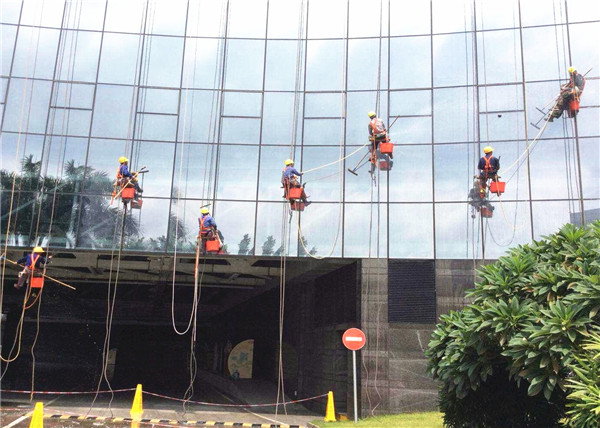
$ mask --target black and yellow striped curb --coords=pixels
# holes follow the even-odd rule
[[[276,424],[265,424],[253,423],[209,421],[191,420],[152,419],[148,418],[107,417],[97,416],[73,415],[68,415],[54,414],[52,415],[44,415],[44,418],[62,420],[108,421],[111,422],[135,422],[159,424],[182,425],[191,425],[213,427],[233,427],[256,428],[305,428],[304,426],[298,425]]]

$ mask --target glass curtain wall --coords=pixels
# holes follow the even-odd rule
[[[481,0],[325,0],[106,0],[7,0],[0,2],[1,64],[1,240],[11,246],[43,245],[58,248],[109,249],[118,246],[122,214],[120,202],[110,202],[119,156],[128,156],[132,170],[148,167],[142,178],[144,208],[127,212],[125,250],[157,252],[193,251],[200,207],[208,204],[224,237],[228,254],[318,256],[414,258],[495,258],[511,246],[541,237],[586,212],[588,221],[600,212],[599,165],[600,126],[599,77],[600,4],[593,0],[512,0],[500,2]],[[492,145],[502,164],[500,175],[507,184],[503,197],[492,196],[493,218],[473,217],[467,198],[483,146]],[[367,151],[367,112],[374,109],[386,123],[395,146],[392,170],[368,174],[368,165],[358,170],[358,177],[348,173]],[[544,127],[543,117],[573,64],[587,79],[577,121],[561,118]],[[284,159],[295,158],[297,170],[310,171],[303,177],[312,205],[290,218],[285,211],[280,182]]]

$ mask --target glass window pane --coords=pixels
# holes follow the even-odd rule
[[[592,1],[586,0],[567,0],[568,7],[569,21],[572,22],[583,21],[596,20],[600,20],[600,3]]]
[[[309,41],[307,47],[307,53],[306,90],[313,91],[326,90],[340,90],[344,89],[345,58],[345,49],[344,42],[339,40],[317,40],[315,41]]]
[[[300,170],[302,163],[300,153],[300,147],[296,147],[295,156],[290,156],[290,147],[286,146],[277,147],[269,146],[262,146],[260,154],[260,168],[259,189],[258,200],[282,201],[283,191],[281,183],[282,173],[284,166],[284,160],[290,158],[294,159],[296,168]]]
[[[563,65],[568,62],[568,52],[561,48],[567,44],[566,26],[559,27],[533,28],[523,30],[523,39],[524,61],[527,80],[559,79],[567,77],[566,69]],[[557,46],[562,47],[557,50]]]
[[[571,41],[571,49],[573,65],[577,67],[580,73],[584,74],[590,71],[586,76],[588,80],[592,77],[598,78],[600,71],[597,66],[600,62],[600,49],[598,49],[598,41],[600,38],[600,22],[594,22],[592,23],[569,25],[569,34]],[[598,9],[598,3],[594,6]],[[595,104],[599,102],[597,97]]]
[[[63,33],[63,43],[65,47],[65,55],[59,63],[61,67],[59,71],[59,79],[68,80],[95,82],[96,76],[98,65],[98,59],[101,41],[101,33],[86,32],[80,31],[67,31]]]
[[[349,37],[378,37],[380,34],[385,37],[388,33],[388,2],[384,0],[376,1],[354,0],[349,0]]]
[[[140,93],[141,101],[137,111],[142,111],[148,113],[162,113],[177,114],[177,108],[179,100],[179,90],[170,90],[147,88],[140,88]],[[182,95],[185,96],[185,91]]]
[[[400,258],[433,258],[433,210],[431,204],[390,204],[389,209],[390,223],[389,238],[390,252],[389,257]]]
[[[229,7],[228,37],[259,38],[264,38],[266,30],[266,22],[267,0],[256,0],[249,2],[246,0],[230,0]]]
[[[103,85],[98,85],[97,90],[94,116],[93,120],[92,135],[96,136],[126,138],[132,136],[132,120],[130,120],[130,112],[132,104],[134,101],[134,88],[130,87]]]
[[[129,159],[130,169],[135,171],[141,169],[144,165],[150,172],[141,175],[139,183],[144,191],[144,197],[148,196],[155,197],[168,197],[171,193],[171,185],[173,170],[173,161],[175,145],[171,143],[159,143],[144,141],[136,141],[133,145],[132,155],[126,154]],[[118,156],[115,160],[115,172],[118,167]],[[144,209],[146,208],[144,201]]]
[[[475,127],[474,122],[474,106],[472,94],[472,90],[468,88],[434,89],[434,128],[435,142],[459,142],[472,140]],[[463,101],[458,104],[457,100]]]
[[[49,132],[60,135],[85,136],[89,135],[91,116],[91,111],[72,110],[70,109],[53,108],[51,111],[49,128]]]
[[[368,127],[369,119],[367,115],[368,111],[373,110],[377,110],[377,92],[347,92],[346,133],[347,144],[357,144],[361,145],[367,142],[368,134]],[[379,116],[383,118],[387,117],[386,102],[380,102],[380,107]],[[380,91],[380,101],[383,101],[387,98],[387,92]]]
[[[430,90],[424,91],[394,91],[390,93],[390,117],[414,115],[431,115],[431,97],[432,95]]]
[[[439,33],[465,31],[472,31],[472,21],[470,17],[473,15],[472,6],[472,2],[463,0],[432,0],[432,14],[433,34]]]
[[[390,68],[392,71],[390,78],[390,88],[414,88],[418,87],[423,88],[431,87],[431,54],[430,37],[408,37],[392,39],[391,44],[391,51]],[[405,60],[410,57],[410,61]]]
[[[471,208],[466,202],[458,204],[436,204],[435,209],[436,233],[436,257],[439,259],[469,259],[473,258],[480,259],[482,255],[481,244],[481,225],[479,216],[475,214],[471,215]],[[496,215],[501,214],[496,211]]]
[[[214,161],[216,153],[216,145],[200,144],[178,144],[175,162],[172,197],[187,198],[198,198],[205,202],[213,193],[213,187]]]
[[[315,201],[319,201],[338,202],[342,199],[344,167],[343,162],[339,162],[306,174],[302,180],[305,184],[306,193],[310,196],[310,200]],[[303,147],[302,172],[334,162],[343,157],[343,147]],[[297,169],[299,164],[295,164]]]
[[[575,160],[571,155],[574,148],[574,141],[549,140],[542,142],[543,146],[536,150],[532,150],[529,159],[531,171],[531,185],[532,199],[564,199],[570,196],[576,195],[578,191],[577,184],[577,180],[574,173],[577,169]],[[567,162],[567,155],[569,159]]]
[[[48,175],[55,177],[61,177],[68,180],[79,181],[83,178],[83,168],[85,164],[85,159],[87,151],[87,138],[60,137],[55,136],[47,138],[45,152],[44,156],[47,161],[47,167]],[[80,191],[80,184],[76,190]]]
[[[580,213],[581,209],[578,201],[571,202],[569,201],[548,201],[544,202],[532,202],[533,219],[535,235],[535,239],[540,239],[544,236],[555,233],[563,226],[571,221],[571,217],[578,216],[574,213]]]
[[[527,1],[521,1],[520,4],[522,21],[522,25],[527,26],[549,24],[564,22],[565,18],[564,2],[556,1],[549,2],[546,0],[529,0]],[[569,7],[569,16],[571,11]]]
[[[72,12],[66,16],[65,28],[71,28],[91,30],[101,30],[103,26],[104,17],[106,5],[106,0],[98,0],[94,1],[86,1],[74,3],[70,1]]]
[[[132,0],[128,1],[114,0],[108,0],[108,5],[106,15],[106,23],[105,30],[108,31],[139,33],[144,29],[142,25],[146,12],[146,1],[142,0]]]
[[[260,119],[230,118],[222,118],[222,130],[221,143],[248,144],[258,144],[260,137]]]
[[[256,199],[257,178],[258,156],[258,147],[254,146],[233,146],[221,145],[219,149],[219,158],[217,196],[219,199],[231,199],[252,200]]]
[[[169,1],[167,2],[159,1],[150,3],[151,11],[153,18],[151,31],[153,34],[176,35],[183,36],[185,31],[187,4],[191,2],[181,1]]]
[[[40,3],[39,0],[25,0],[23,6],[21,21],[21,25],[28,25],[50,27],[61,27],[63,12],[65,4],[65,0],[47,0]]]
[[[179,130],[178,140],[183,141],[207,142],[216,140],[216,133],[218,122],[217,105],[220,97],[219,92],[190,90],[182,93],[181,100]]]
[[[387,239],[383,239],[387,234],[387,209],[385,204],[380,204],[379,215],[379,222],[378,219],[378,212],[376,204],[347,204],[345,206],[344,245],[344,257],[368,257],[370,252],[372,257],[377,257],[377,226],[379,223],[379,257],[385,257],[387,253]],[[357,219],[364,219],[364,227],[357,227]],[[369,228],[369,223],[373,223],[373,228]]]
[[[297,76],[298,66],[302,69],[304,61],[304,57],[302,53],[298,63],[298,42],[292,41],[269,40],[267,43],[267,53],[265,79],[265,86],[266,90],[287,90],[291,91],[295,90],[297,77],[299,78],[299,87],[302,88],[304,73],[302,72]],[[300,46],[301,52],[304,52],[304,46]]]
[[[136,138],[145,139],[167,141],[171,141],[175,140],[175,133],[177,124],[176,120],[177,120],[176,116],[156,114],[146,114],[137,114],[136,131]]]
[[[600,133],[600,123],[597,119],[600,115],[600,109],[597,107],[589,107],[581,110],[578,116],[578,129],[580,137],[589,136],[598,136]]]
[[[481,139],[485,141],[512,140],[523,138],[525,126],[523,113],[519,112],[517,113],[504,113],[500,115],[495,113],[489,114],[481,114],[480,119]]]
[[[261,90],[263,85],[264,41],[252,40],[229,40],[227,44],[227,52],[225,88],[230,89],[255,90]]]
[[[55,83],[54,92],[55,93],[53,106],[61,107],[82,108],[91,109],[93,100],[94,89],[94,85],[70,83],[64,83]]]
[[[499,30],[501,31],[482,32],[477,34],[479,78],[479,84],[503,83],[508,82],[517,82],[521,80],[521,76],[520,43],[518,30]],[[497,52],[503,52],[503,55],[497,55]]]
[[[4,23],[18,23],[22,2],[21,0],[5,0],[0,3],[0,21]]]
[[[137,226],[138,233],[127,233],[124,248],[131,250],[138,250],[160,252],[166,251],[166,243],[169,214],[169,205],[168,200],[151,198],[144,196],[143,209],[131,212],[131,216],[127,218]]]
[[[390,3],[390,15],[395,18],[390,20],[390,33],[392,36],[403,35],[429,34],[431,26],[430,7],[430,2],[417,2],[410,0],[395,0]],[[405,12],[410,9],[410,13]]]
[[[347,0],[330,0],[325,2],[321,1],[315,1],[309,2],[308,19],[308,38],[312,39],[317,38],[340,38],[346,36],[347,4]]]
[[[600,139],[596,137],[591,139],[580,139],[580,149],[582,156],[581,160],[583,192],[584,198],[600,198],[600,172],[597,160],[600,159]],[[570,157],[572,163],[574,157],[572,153]]]
[[[120,34],[113,34],[105,33],[103,43],[98,81],[102,82],[132,84],[136,81],[138,77],[136,71],[136,60],[138,57],[139,44],[141,43],[141,36]],[[119,67],[113,66],[119,63]]]
[[[49,101],[50,102],[51,82],[43,81],[29,81],[13,78],[7,98],[3,130],[8,131],[30,132],[37,133],[44,133],[46,129],[46,125]]]
[[[344,121],[335,119],[309,119],[304,121],[304,137],[303,139],[304,145],[339,145],[343,140],[343,129]]]
[[[288,223],[289,215],[284,211],[285,204],[281,203],[259,203],[257,217],[256,244],[256,255],[279,256],[284,253],[290,256],[296,256],[298,248],[297,229],[297,221],[294,220],[288,224],[288,230],[289,240],[282,240],[282,222]],[[282,245],[285,245],[285,250]]]
[[[389,174],[390,183],[393,183],[389,190],[389,197],[391,202],[404,201],[431,201],[433,192],[432,185],[431,150],[432,146],[404,146],[395,146],[394,151],[393,167]]]
[[[497,115],[496,111],[515,110],[523,110],[523,104],[522,85],[516,85],[488,86],[479,88],[480,112],[491,112],[492,116]]]
[[[306,10],[305,3],[301,0],[288,0],[284,1],[273,1],[269,2],[268,39],[279,38],[298,38],[298,33],[301,19],[304,14],[304,23]],[[303,33],[300,38],[304,37],[305,32]]]
[[[402,117],[397,120],[389,134],[391,139],[395,142],[405,144],[416,144],[431,143],[432,137],[432,121],[430,117],[418,117],[402,118]]]
[[[320,93],[316,94],[312,93],[305,94],[305,111],[304,113],[305,117],[341,117],[344,106],[344,93]]]
[[[518,1],[512,0],[503,1],[502,3],[492,2],[484,0],[477,0],[475,6],[477,13],[477,24],[479,30],[484,29],[513,28],[519,26],[519,18]]]
[[[302,97],[299,93],[295,101],[295,94],[279,93],[265,93],[264,100],[262,139],[263,144],[273,144],[290,145],[293,135],[294,113],[294,103],[298,102],[298,115],[302,115]],[[299,122],[297,128],[297,135],[301,136],[301,122]],[[296,141],[300,141],[299,137]]]
[[[196,248],[197,236],[199,233],[199,225],[198,218],[200,215],[200,210],[201,202],[196,200],[182,199],[173,199],[171,207],[169,230],[170,234],[168,249],[169,252],[174,252],[175,250],[179,253],[183,252],[194,253]]]
[[[223,1],[217,2],[213,0],[200,0],[189,2],[187,37],[204,36],[222,36],[225,28],[225,15],[227,6],[227,2]]]
[[[185,41],[184,82],[182,86],[190,88],[219,88],[221,81],[218,71],[222,66],[222,59],[221,55],[223,47],[222,41],[214,39],[192,39],[188,37]]]
[[[97,178],[103,176],[108,178],[110,184],[99,190],[107,194],[112,191],[112,183],[115,179],[117,170],[119,166],[118,160],[120,156],[129,156],[129,150],[127,150],[127,141],[100,139],[90,139],[87,168],[90,168],[91,173],[86,176],[86,180],[83,187],[89,192],[96,192],[100,189],[96,188],[97,182]]]
[[[29,172],[37,176],[39,172],[39,167],[34,169],[35,163],[40,162],[44,140],[44,136],[26,134],[26,133],[20,135],[15,133],[3,132],[0,146],[1,152],[0,165],[0,169],[10,172],[19,172],[24,174]],[[33,190],[35,186],[32,188],[22,187],[22,190]],[[17,153],[17,146],[19,150]]]
[[[433,57],[434,71],[433,82],[434,86],[449,86],[473,84],[473,54],[472,50],[473,44],[472,34],[458,34],[442,35],[433,37],[433,45],[434,59]]]
[[[254,231],[255,215],[254,217],[256,202],[235,202],[223,201],[217,200],[213,207],[213,214],[219,230],[224,236],[225,251],[229,254],[244,254],[253,255],[254,247]]]
[[[478,145],[474,144],[467,144],[435,145],[434,149],[435,175],[435,195],[436,201],[466,201],[470,190],[473,184],[473,175],[476,174],[476,164],[480,157]]]
[[[152,86],[175,87],[179,87],[181,82],[181,72],[183,48],[183,38],[167,37],[153,36],[145,41],[151,45],[150,57],[147,66],[149,69],[147,79],[147,85]]]
[[[386,88],[388,77],[387,55],[388,51],[387,40],[381,39],[381,53],[379,39],[360,39],[358,40],[350,40],[348,43],[348,89],[377,89],[379,80],[379,88]],[[379,67],[380,61],[381,56],[381,64]]]
[[[42,78],[51,79],[53,76],[56,59],[59,36],[60,30],[25,27],[21,27],[18,36],[13,68],[13,75],[16,76]]]
[[[225,92],[224,97],[224,115],[235,116],[249,116],[260,117],[261,113],[261,107],[262,95],[259,93],[235,92]]]
[[[307,253],[316,256],[324,257],[341,256],[342,240],[342,204],[319,203],[315,203],[307,207],[305,211],[306,215],[301,214],[298,220],[296,216],[299,214],[293,214],[292,222],[298,222],[299,228],[299,235],[304,238],[304,243],[300,243],[298,256],[302,257],[309,257]]]
[[[8,76],[10,74],[10,70],[13,54],[14,45],[16,36],[16,26],[0,25],[0,30],[1,44],[0,48],[1,56],[0,60],[1,62],[1,71],[2,75]]]

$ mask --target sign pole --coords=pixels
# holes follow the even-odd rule
[[[356,358],[356,351],[352,350],[353,360],[353,380],[354,408],[354,423],[356,424],[358,421],[357,410],[358,412],[357,399],[357,379]]]

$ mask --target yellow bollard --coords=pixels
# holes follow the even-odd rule
[[[335,422],[336,420],[334,403],[333,392],[329,390],[328,395],[326,413],[324,420],[326,422]]]
[[[134,418],[141,418],[143,412],[142,399],[142,385],[138,384],[136,388],[136,390],[132,406],[130,412],[131,417]]]
[[[35,406],[31,421],[29,427],[30,428],[43,428],[43,403],[41,402],[37,402]]]

